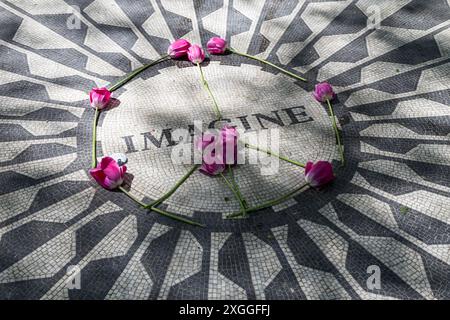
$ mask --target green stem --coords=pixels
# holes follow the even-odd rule
[[[201,67],[199,63],[197,63],[200,73],[202,82],[202,84],[209,95],[213,101],[214,108],[214,112],[216,113],[218,120],[222,120],[222,116],[216,100],[213,94],[210,89],[208,84],[205,78]]]
[[[300,187],[293,190],[275,199],[271,200],[268,201],[260,205],[255,206],[247,209],[246,212],[249,213],[253,212],[269,207],[271,207],[278,204],[283,202],[290,198],[295,194],[300,191],[307,186],[308,186],[307,182],[306,184],[300,186]],[[234,218],[242,215],[241,211],[227,216],[227,218]]]
[[[175,185],[165,194],[160,198],[156,200],[150,204],[146,205],[145,208],[151,208],[161,203],[171,196],[191,175],[195,172],[199,165],[194,165]]]
[[[160,209],[155,207],[152,207],[151,210],[160,214],[161,215],[165,216],[178,221],[188,224],[201,227],[205,227],[206,226],[202,224],[174,214]]]
[[[172,219],[192,225],[204,227],[204,225],[194,221],[181,217],[177,215],[160,209],[155,207],[152,207],[149,209],[161,215],[168,217]],[[146,204],[139,200],[125,189],[121,186],[117,188],[128,196],[131,199],[137,203],[141,206],[145,208],[147,208]]]
[[[229,182],[227,178],[222,174],[224,173],[220,173],[221,177],[223,178],[227,185],[233,193],[239,202],[241,210],[239,213],[245,216],[246,214],[246,207],[245,200],[243,200],[243,199],[237,187],[236,189],[234,183]]]
[[[340,154],[341,162],[341,166],[344,166],[345,162],[343,149],[340,138],[339,132],[337,126],[335,117],[331,103],[329,99],[327,99],[327,103],[329,111],[331,115],[333,128],[335,132],[336,137],[338,144]]]
[[[119,186],[118,189],[128,196],[130,198],[141,206],[144,207],[146,207],[146,204],[139,200],[129,192],[121,186]]]
[[[270,155],[278,158],[282,160],[298,166],[305,168],[305,165],[301,163],[294,160],[289,159],[283,156],[277,154],[269,150],[265,150],[255,146],[246,143],[243,145],[247,148],[252,149],[266,153]]]
[[[92,144],[92,158],[91,167],[94,168],[95,168],[97,164],[96,149],[97,124],[99,115],[99,109],[97,108],[96,107],[93,122]]]
[[[306,79],[299,76],[276,65],[263,59],[259,58],[255,56],[240,52],[237,51],[231,48],[229,48],[227,49],[233,53],[252,59],[253,59],[271,66],[288,75],[292,77],[302,81],[307,82],[307,80]]]
[[[116,90],[125,84],[137,75],[148,68],[161,62],[165,60],[170,56],[166,55],[148,64],[142,66],[133,71],[118,82],[109,88],[109,91],[112,92]]]

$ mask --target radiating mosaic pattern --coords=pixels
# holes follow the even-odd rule
[[[450,299],[450,8],[447,0],[406,0],[390,1],[348,0],[341,1],[179,0],[0,0],[0,298],[11,299]],[[307,190],[283,205],[266,209],[246,219],[225,220],[222,213],[239,209],[227,189],[199,174],[163,205],[205,224],[206,228],[190,227],[141,209],[121,193],[102,190],[88,177],[93,110],[89,107],[86,93],[93,87],[115,82],[128,72],[164,54],[169,43],[180,36],[204,45],[211,36],[224,36],[235,49],[264,58],[306,76],[308,83],[296,82],[270,68],[234,55],[214,57],[203,67],[226,117],[232,118],[259,113],[273,116],[273,111],[278,111],[285,125],[291,120],[283,109],[303,106],[313,121],[282,127],[283,142],[280,149],[299,161],[333,159],[338,179],[324,191]],[[167,146],[155,147],[164,128],[213,118],[194,68],[189,63],[168,61],[151,68],[115,93],[121,104],[100,116],[98,143],[100,154],[129,151],[124,136],[130,135],[136,151],[128,153],[135,194],[148,201],[162,195],[187,169],[170,165]],[[236,175],[251,199],[267,199],[265,193],[282,194],[303,177],[300,169],[281,162],[280,175],[265,179],[249,171]],[[347,165],[340,169],[334,140],[325,109],[308,97],[316,81],[329,81],[339,93],[334,106],[344,140]],[[374,266],[380,273],[380,288],[367,284]],[[80,273],[80,289],[68,271],[75,266]],[[141,137],[153,129],[157,141]],[[150,96],[134,97],[140,89]],[[191,189],[201,197],[188,197]]]

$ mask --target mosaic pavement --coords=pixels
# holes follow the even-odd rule
[[[450,2],[445,0],[385,0],[375,1],[235,0],[0,0],[0,299],[450,299]],[[183,37],[204,45],[214,35],[224,36],[235,49],[262,57],[307,77],[308,83],[296,82],[268,67],[232,54],[213,58],[205,63],[204,71],[225,115],[233,124],[258,131],[273,127],[280,129],[280,151],[299,161],[324,159],[334,162],[338,179],[325,191],[306,190],[287,202],[240,220],[223,220],[224,214],[239,208],[221,182],[196,173],[163,206],[206,224],[206,229],[188,226],[145,211],[121,193],[104,191],[88,177],[93,110],[89,107],[86,93],[92,87],[114,82],[130,71],[162,55],[172,40]],[[146,201],[160,197],[188,168],[171,164],[169,157],[172,146],[167,129],[185,128],[195,120],[212,121],[213,115],[195,69],[190,63],[167,61],[150,69],[114,93],[121,105],[101,114],[98,132],[99,155],[127,151],[134,195]],[[256,166],[236,169],[236,176],[244,194],[255,204],[291,189],[303,179],[301,169],[280,162],[280,175],[260,176]],[[334,107],[345,146],[347,165],[339,169],[338,154],[326,109],[309,96],[315,82],[327,80],[339,93]],[[80,288],[71,288],[71,267],[80,271]],[[379,270],[381,287],[367,286],[373,270]]]

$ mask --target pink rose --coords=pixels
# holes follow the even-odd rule
[[[188,50],[191,46],[191,45],[187,40],[183,39],[179,39],[175,41],[168,47],[168,53],[171,57],[176,59],[179,58],[183,57],[187,54]]]
[[[226,50],[227,48],[227,44],[226,40],[219,37],[212,37],[207,43],[207,49],[210,54],[223,54]]]
[[[103,87],[101,88],[94,88],[89,92],[90,103],[92,107],[98,109],[102,109],[106,107],[109,102],[111,98],[111,93],[107,88]]]
[[[305,169],[305,179],[308,184],[312,187],[316,188],[320,188],[328,184],[333,181],[335,177],[333,173],[333,169],[331,163],[326,161],[319,161],[314,164],[311,162],[307,162]]]
[[[321,102],[325,102],[328,100],[333,100],[335,96],[335,94],[332,87],[329,83],[325,82],[323,82],[315,85],[315,89],[313,93],[314,98],[318,101]]]
[[[231,164],[232,165],[237,164],[237,154],[238,134],[237,129],[226,124],[219,132],[209,133],[205,133],[194,142],[196,149],[202,152],[202,165],[200,169],[201,171],[211,175],[215,175],[224,171],[227,165]]]
[[[200,46],[194,44],[190,47],[189,48],[187,52],[188,58],[192,63],[197,64],[198,64],[204,61],[205,57],[205,54],[203,50]]]
[[[112,190],[120,186],[123,182],[124,176],[127,169],[125,165],[119,166],[117,162],[112,158],[107,156],[102,158],[100,162],[98,163],[96,168],[88,170],[91,175],[97,182],[100,185],[105,189]]]

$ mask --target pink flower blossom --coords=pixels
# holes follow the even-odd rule
[[[210,54],[223,54],[226,50],[227,48],[227,44],[226,40],[219,37],[212,37],[207,43],[207,49]]]
[[[176,59],[179,58],[186,56],[188,50],[191,46],[191,45],[187,40],[183,39],[179,39],[175,41],[168,47],[168,53],[171,57]]]
[[[237,164],[238,138],[238,133],[235,127],[225,125],[219,132],[209,133],[205,133],[194,142],[196,149],[202,152],[202,165],[199,170],[210,175],[215,175],[224,171],[227,165],[232,165]]]
[[[335,94],[332,87],[329,83],[325,82],[323,82],[315,85],[315,89],[313,93],[314,98],[318,101],[321,102],[325,102],[328,100],[332,101],[335,97]]]
[[[111,98],[111,93],[107,88],[103,87],[101,88],[94,88],[89,92],[90,103],[92,107],[97,109],[101,109],[105,108],[108,104]]]
[[[125,165],[119,166],[117,162],[113,158],[109,157],[103,157],[95,169],[90,169],[89,172],[91,175],[97,182],[100,185],[104,188],[110,190],[116,189],[118,187],[123,183],[124,176],[127,169]]]
[[[323,187],[335,179],[332,166],[330,162],[324,161],[319,161],[314,164],[313,162],[307,162],[305,169],[305,180],[310,186],[315,188],[319,188]]]
[[[194,44],[190,47],[189,48],[187,52],[188,58],[192,63],[197,64],[203,62],[205,58],[205,54],[203,50],[200,46]]]

